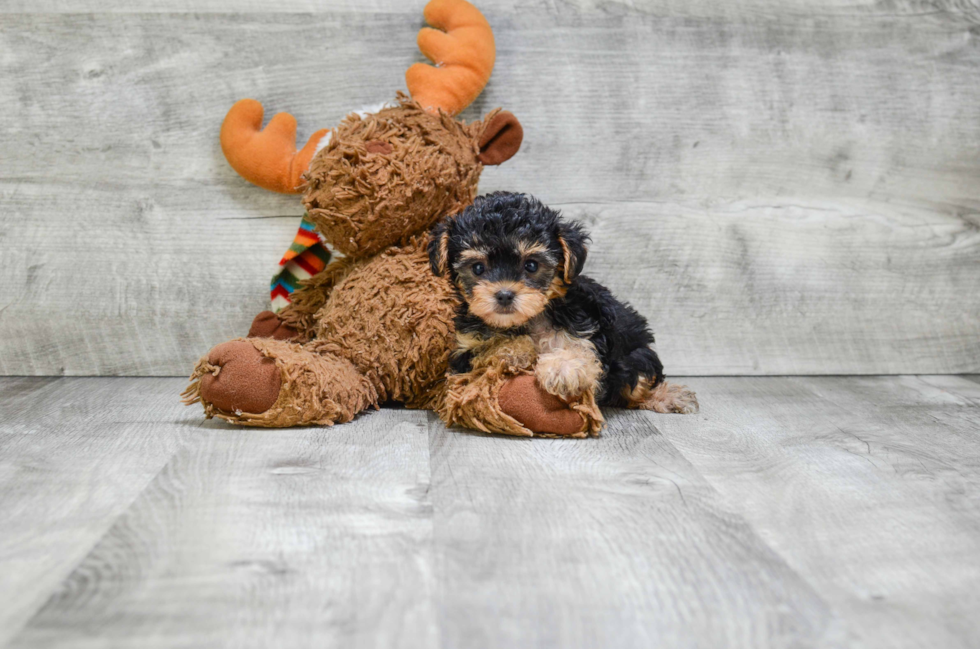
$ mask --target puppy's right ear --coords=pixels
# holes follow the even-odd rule
[[[441,276],[445,276],[448,271],[449,235],[449,219],[445,219],[432,228],[428,245],[428,251],[431,268],[434,274]]]
[[[559,222],[557,235],[558,241],[563,253],[562,267],[564,283],[570,284],[582,271],[588,252],[587,245],[590,239],[589,235],[579,223],[563,220]]]

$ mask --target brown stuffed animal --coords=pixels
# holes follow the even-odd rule
[[[245,425],[270,427],[347,422],[363,410],[391,399],[419,408],[444,408],[447,359],[455,345],[453,323],[456,300],[449,283],[431,272],[426,249],[427,231],[435,221],[460,211],[474,199],[483,165],[498,165],[516,154],[522,139],[522,126],[512,114],[496,110],[477,123],[465,124],[453,118],[483,90],[495,57],[492,32],[480,12],[463,0],[433,0],[425,9],[426,21],[443,30],[423,29],[419,35],[419,47],[438,67],[416,64],[405,74],[412,99],[398,93],[398,105],[364,116],[350,115],[333,131],[318,131],[301,151],[295,151],[295,119],[280,113],[261,132],[262,106],[246,99],[232,107],[221,130],[222,147],[230,163],[243,177],[260,186],[277,191],[302,191],[308,216],[327,243],[346,257],[331,263],[292,294],[292,303],[279,313],[263,312],[253,322],[249,336],[219,344],[197,363],[184,402],[202,402],[206,415]],[[477,422],[476,427],[499,432],[577,434],[595,424],[520,375],[501,372],[478,387],[483,399],[464,420]]]

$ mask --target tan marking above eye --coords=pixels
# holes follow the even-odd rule
[[[479,261],[486,262],[486,255],[483,251],[472,249],[461,251],[460,256],[460,262],[470,262]]]
[[[547,246],[539,242],[532,242],[520,241],[518,244],[518,251],[523,258],[534,254],[547,254],[548,250]]]

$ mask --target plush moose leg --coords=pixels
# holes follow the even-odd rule
[[[235,339],[218,345],[199,361],[191,377],[191,383],[184,394],[185,403],[202,402],[207,417],[217,417],[236,424],[263,427],[280,427],[311,424],[330,424],[350,421],[357,413],[378,403],[378,393],[372,384],[348,361],[333,355],[317,353],[299,344],[267,338]]]
[[[592,394],[588,393],[576,401],[567,403],[548,393],[539,386],[533,374],[536,357],[533,341],[526,337],[518,337],[497,344],[473,360],[471,372],[448,376],[444,400],[438,410],[441,417],[448,425],[459,425],[487,432],[523,436],[559,436],[584,437],[597,434],[603,423],[602,416]]]

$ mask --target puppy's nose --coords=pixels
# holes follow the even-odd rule
[[[495,298],[498,304],[505,307],[512,305],[516,294],[512,291],[507,289],[503,289],[495,293]]]

